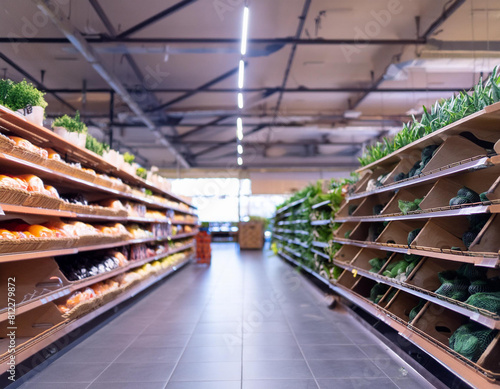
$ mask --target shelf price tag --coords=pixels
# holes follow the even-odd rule
[[[0,216],[6,215],[5,214],[2,208],[1,207],[0,205]]]
[[[354,278],[356,277],[358,273],[357,269],[352,269],[352,273]]]

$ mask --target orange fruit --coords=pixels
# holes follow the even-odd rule
[[[46,238],[53,238],[56,236],[55,235],[54,231],[46,227],[39,225],[32,225],[28,228],[28,232],[32,233],[35,237]]]

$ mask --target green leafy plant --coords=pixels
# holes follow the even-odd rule
[[[97,139],[90,135],[87,135],[86,144],[86,148],[91,151],[92,151],[101,156],[103,155],[105,151],[109,151],[110,146],[108,144],[100,142]]]
[[[55,119],[53,123],[53,127],[64,127],[67,131],[71,132],[82,133],[87,133],[88,129],[84,122],[80,121],[80,114],[77,110],[74,119],[67,115],[64,115]]]
[[[14,85],[13,81],[9,79],[0,79],[0,104],[6,106],[7,104],[7,97],[12,89]]]
[[[125,152],[123,156],[126,163],[132,164],[135,160],[135,155],[132,154],[128,152]]]
[[[149,189],[145,189],[145,194],[148,196],[152,196],[153,194],[153,192]]]
[[[147,179],[147,170],[145,168],[139,167],[141,168],[137,168],[136,173],[137,176],[144,179]]]
[[[42,92],[35,88],[33,84],[29,83],[25,80],[21,81],[21,82],[13,84],[8,91],[8,93],[5,98],[5,105],[9,108],[15,111],[22,109],[28,106],[39,106],[43,108],[47,107],[47,103],[44,98],[45,93]]]
[[[457,95],[450,98],[436,102],[430,109],[424,106],[422,116],[419,122],[413,115],[412,120],[403,126],[403,128],[397,133],[393,139],[384,138],[382,142],[378,142],[367,148],[364,154],[359,159],[362,166],[368,165],[417,140],[461,119],[481,110],[490,105],[500,101],[500,74],[496,66],[485,84],[481,78],[475,87],[470,92],[461,92]]]

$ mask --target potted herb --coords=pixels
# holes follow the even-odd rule
[[[13,80],[7,79],[0,79],[0,104],[6,107],[7,103],[7,97],[9,94],[14,84]]]
[[[110,147],[108,144],[100,142],[95,138],[92,136],[88,134],[86,138],[86,143],[85,147],[89,150],[92,151],[101,156],[103,156],[105,152],[109,151]]]
[[[25,80],[18,83],[3,83],[3,93],[7,93],[3,97],[5,100],[3,104],[12,110],[17,112],[25,116],[27,120],[34,124],[41,126],[43,125],[44,114],[44,110],[47,105],[47,103],[44,98],[45,93],[41,92],[30,83]]]
[[[137,176],[145,180],[147,179],[147,170],[145,168],[141,167],[139,167],[138,169],[137,167],[136,174]]]
[[[77,111],[74,118],[69,117],[68,115],[64,115],[55,119],[52,125],[55,133],[61,136],[71,142],[81,147],[86,147],[87,132],[88,130],[86,125],[80,120],[80,116],[79,111]]]

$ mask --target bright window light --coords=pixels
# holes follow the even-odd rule
[[[238,85],[239,89],[242,89],[244,85],[244,75],[245,65],[243,60],[240,60],[239,65],[239,72]]]
[[[238,157],[237,162],[240,167],[243,163],[243,161],[242,157]]]
[[[237,137],[239,141],[243,140],[243,127],[242,120],[243,119],[239,118],[237,120]]]
[[[237,146],[238,155],[239,154],[243,154],[243,147],[241,144]]]
[[[248,30],[249,11],[248,7],[244,7],[243,19],[242,34],[241,51],[241,55],[246,55],[247,48]]]
[[[244,105],[243,100],[243,95],[242,93],[238,93],[238,107],[239,109],[243,109]]]

